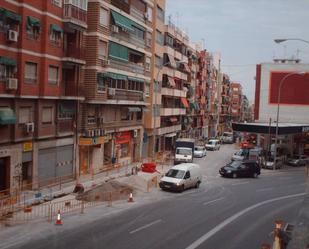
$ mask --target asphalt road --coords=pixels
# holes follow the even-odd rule
[[[202,249],[238,249],[259,248],[263,242],[270,242],[275,220],[281,219],[287,222],[294,222],[302,200],[302,194],[305,189],[305,176],[303,168],[291,168],[278,171],[263,171],[259,179],[247,178],[233,179],[223,178],[218,175],[218,169],[229,160],[234,149],[232,145],[223,145],[219,151],[211,152],[204,158],[195,160],[202,166],[204,177],[203,182],[199,189],[191,189],[179,194],[159,191],[162,199],[146,205],[136,207],[112,216],[98,217],[96,221],[86,225],[76,227],[70,231],[55,233],[44,238],[35,239],[21,247],[26,249],[51,248],[61,249],[66,248],[82,249],[86,248],[131,249],[192,249],[197,248]]]

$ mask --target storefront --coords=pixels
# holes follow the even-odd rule
[[[131,162],[132,160],[132,158],[131,158],[134,154],[134,149],[132,145],[132,136],[131,131],[123,131],[125,132],[121,132],[115,133],[115,138],[114,157],[116,158],[116,162],[121,163],[127,164]]]

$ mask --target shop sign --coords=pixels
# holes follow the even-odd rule
[[[309,132],[309,126],[306,126],[302,127],[302,132],[305,133]]]
[[[129,143],[131,139],[131,132],[127,131],[128,132],[124,132],[118,133],[116,135],[116,142],[115,140],[116,144],[118,144]]]
[[[23,152],[28,152],[33,150],[33,143],[31,142],[26,142],[24,143],[23,144]]]
[[[79,141],[79,145],[88,146],[95,145],[104,144],[104,137],[96,137],[92,138],[80,138]]]

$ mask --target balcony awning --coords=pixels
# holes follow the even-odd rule
[[[187,63],[182,63],[186,72],[188,73],[192,72],[191,71]]]
[[[6,57],[4,57],[0,56],[0,64],[8,66],[17,66],[17,64],[16,60]]]
[[[0,8],[0,13],[3,13],[1,14],[5,16],[5,17],[17,22],[20,22],[21,20],[21,16],[13,12],[3,8]]]
[[[9,108],[0,108],[0,125],[2,125],[15,124],[16,122],[16,116],[13,110]]]
[[[174,68],[178,68],[177,67],[174,57],[168,54],[166,55],[168,56],[170,65]]]
[[[146,29],[142,26],[132,21],[131,23],[133,24],[131,25],[143,31],[146,31]]]
[[[32,29],[32,27],[38,27],[39,29],[40,25],[40,21],[37,19],[33,17],[29,16],[27,18],[27,30]]]
[[[176,85],[175,81],[172,77],[168,77],[168,82],[171,87],[175,87]]]
[[[129,60],[129,49],[126,47],[116,43],[110,41],[109,44],[109,56],[110,58],[119,60],[128,62]]]
[[[120,27],[128,30],[132,32],[134,32],[134,29],[132,27],[133,22],[129,19],[122,15],[112,10],[111,11],[112,17],[115,24]]]
[[[187,100],[184,96],[183,98],[182,96],[181,101],[184,107],[189,108],[189,105]]]
[[[62,33],[63,31],[63,29],[57,25],[56,24],[52,24],[51,23],[50,28],[52,31]]]
[[[127,77],[129,78],[127,79],[132,81],[144,83],[146,81],[144,79],[133,77]]]
[[[106,78],[111,78],[117,80],[127,80],[128,78],[127,76],[120,74],[113,73],[109,72],[107,72],[100,75],[104,75],[102,76]]]
[[[178,121],[179,120],[175,117],[172,117],[168,120],[170,120],[170,122],[174,123]]]
[[[143,110],[139,107],[128,107],[128,112],[140,112]]]
[[[170,134],[166,134],[165,137],[167,138],[171,138],[177,136],[177,133],[168,133]]]

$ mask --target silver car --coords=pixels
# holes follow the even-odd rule
[[[205,147],[201,146],[195,146],[194,151],[194,157],[198,157],[200,158],[206,156],[206,151]]]
[[[293,157],[288,159],[287,161],[288,165],[295,166],[304,166],[308,164],[309,162],[309,157],[308,157],[304,155],[294,155]]]

